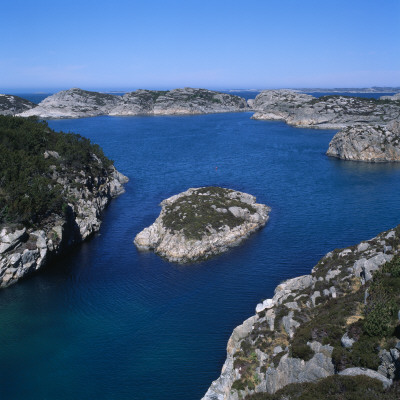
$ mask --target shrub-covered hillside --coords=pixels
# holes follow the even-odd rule
[[[79,135],[70,133],[56,132],[49,128],[46,122],[35,120],[9,116],[0,116],[0,223],[21,222],[25,224],[33,224],[53,213],[61,214],[68,200],[62,186],[53,179],[56,171],[82,171],[96,174],[102,168],[112,166],[112,161],[105,157],[100,147]],[[97,162],[96,157],[102,161],[102,163]],[[71,185],[75,184],[71,178]]]

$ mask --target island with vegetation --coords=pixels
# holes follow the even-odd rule
[[[234,330],[228,342],[226,360],[219,378],[213,382],[203,400],[236,400],[245,398],[249,400],[272,400],[362,398],[398,399],[400,392],[399,378],[400,374],[400,225],[358,245],[333,251],[324,256],[308,275],[297,277],[281,283],[275,290],[274,296],[259,303],[256,308],[256,314],[248,319]]]
[[[101,213],[111,199],[124,192],[123,184],[129,179],[116,170],[112,161],[105,156],[101,148],[80,135],[52,131],[45,122],[34,119],[9,116],[0,116],[0,287],[6,287],[16,282],[21,278],[39,269],[55,256],[61,254],[72,245],[80,242],[99,230]]]
[[[161,204],[162,208],[160,215],[152,225],[146,228],[135,237],[134,244],[141,250],[153,250],[170,261],[183,263],[204,259],[223,252],[229,248],[238,244],[253,232],[265,225],[269,217],[270,208],[265,205],[256,203],[256,198],[251,195],[234,190],[217,187],[203,187],[199,188],[193,188],[164,200]]]
[[[46,98],[35,108],[20,113],[22,117],[35,116],[48,119],[55,118],[77,118],[90,117],[102,115],[121,116],[148,115],[179,115],[247,111],[249,110],[246,100],[238,96],[204,89],[183,88],[168,91],[146,90],[139,90],[127,93],[122,96],[84,90],[77,88],[62,91]]]

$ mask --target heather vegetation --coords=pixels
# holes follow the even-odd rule
[[[229,207],[238,207],[247,209],[252,214],[257,211],[254,207],[237,199],[228,197],[233,190],[216,187],[205,187],[197,190],[190,195],[181,197],[171,204],[166,207],[163,219],[163,225],[175,232],[182,231],[187,238],[192,239],[200,239],[204,235],[209,235],[212,230],[219,230],[226,226],[231,228],[243,224],[243,219],[235,216],[230,212],[228,212]]]

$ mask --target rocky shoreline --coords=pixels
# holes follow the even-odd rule
[[[265,225],[268,220],[270,208],[262,204],[258,204],[254,196],[229,189],[214,187],[204,187],[202,188],[191,188],[186,191],[162,201],[162,209],[160,215],[153,224],[142,231],[135,237],[134,242],[139,250],[151,250],[173,262],[185,263],[204,259],[223,252],[238,244],[246,238],[253,232]]]
[[[88,91],[77,88],[67,90],[62,91],[46,98],[35,107],[18,114],[23,117],[35,116],[46,119],[67,118],[80,118],[104,115],[117,116],[156,115],[185,115],[249,111],[246,100],[237,96],[205,89],[186,88],[167,91],[139,90],[127,93],[122,96]]]
[[[80,188],[70,186],[68,178],[61,173],[56,178],[65,188],[69,195],[75,200],[68,204],[68,209],[64,216],[52,215],[33,228],[26,227],[19,224],[3,225],[0,231],[0,287],[2,288],[12,285],[22,278],[40,269],[56,256],[65,252],[68,248],[85,240],[100,229],[101,221],[101,214],[112,198],[116,197],[124,192],[123,184],[127,182],[128,178],[120,173],[113,167],[104,174],[99,176],[88,176],[81,172],[77,174],[75,182],[80,183]]]
[[[346,160],[370,162],[396,162],[400,161],[400,121],[393,121],[385,125],[355,125],[344,129],[338,132],[331,141],[326,155]]]
[[[363,309],[371,306],[371,290],[377,271],[399,254],[400,226],[354,246],[335,250],[325,255],[312,270],[311,274],[291,279],[280,284],[276,289],[272,299],[268,299],[257,305],[256,314],[234,329],[227,346],[227,356],[220,377],[212,383],[202,400],[238,400],[256,393],[273,393],[291,384],[317,381],[336,374],[352,376],[366,375],[382,382],[388,388],[400,371],[400,353],[395,340],[382,347],[366,361],[362,359],[368,351],[365,343],[360,345],[357,341],[361,342],[360,334],[354,333],[364,319]],[[362,354],[358,360],[353,354],[358,350]],[[375,363],[373,370],[367,363]],[[387,272],[381,276],[387,279]]]
[[[324,96],[319,98],[289,90],[281,89],[283,90],[266,90],[260,93],[255,99],[253,105],[255,113],[252,118],[260,120],[283,120],[290,125],[301,127],[325,129],[342,129],[352,125],[359,124],[366,125],[377,124],[384,125],[392,121],[400,119],[400,103],[397,99],[386,100],[378,100],[371,98],[350,97],[337,95],[329,96]]]
[[[0,116],[0,123],[2,158],[0,204],[0,287],[6,287],[41,268],[56,256],[60,255],[73,245],[80,243],[99,230],[101,222],[101,213],[113,198],[124,192],[123,184],[129,179],[117,171],[112,161],[105,157],[99,146],[92,144],[89,140],[77,135],[52,131],[45,123],[9,116]]]

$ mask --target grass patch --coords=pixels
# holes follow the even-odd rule
[[[244,220],[233,215],[227,208],[234,206],[247,209],[253,215],[257,210],[252,206],[239,200],[227,197],[234,190],[215,187],[205,187],[195,191],[190,195],[181,197],[173,203],[166,206],[163,218],[163,225],[174,232],[182,232],[188,239],[199,240],[205,235],[210,235],[212,230],[218,231],[227,226],[231,228],[242,224]],[[215,210],[217,209],[226,209],[225,213]]]

